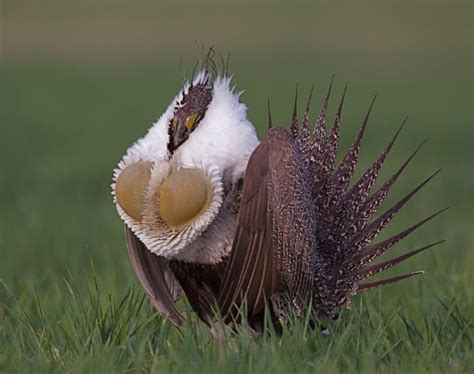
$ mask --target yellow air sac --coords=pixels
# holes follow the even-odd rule
[[[170,227],[177,227],[192,222],[194,218],[198,217],[209,205],[212,195],[212,187],[208,178],[201,170],[195,169],[181,169],[165,179],[160,189],[159,196],[161,219]]]
[[[116,182],[115,192],[118,203],[128,216],[137,221],[141,221],[144,208],[144,197],[150,178],[152,162],[140,161],[126,167],[120,174]]]

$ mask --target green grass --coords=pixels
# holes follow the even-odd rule
[[[37,293],[32,292],[33,304],[29,312],[17,305],[7,311],[7,322],[3,331],[13,338],[4,351],[3,366],[34,372],[58,369],[68,372],[99,371],[111,372],[136,370],[140,371],[211,372],[332,372],[369,372],[385,369],[396,372],[423,372],[468,371],[472,338],[469,334],[471,329],[460,300],[449,301],[435,300],[415,308],[419,317],[419,322],[402,307],[390,302],[382,304],[381,299],[359,300],[350,313],[344,313],[338,321],[331,324],[331,336],[326,336],[308,329],[305,323],[295,322],[279,337],[269,331],[264,337],[254,338],[244,329],[222,341],[215,340],[207,328],[191,317],[182,328],[177,329],[156,315],[140,291],[134,285],[117,298],[103,293],[95,280],[90,282],[88,291],[81,293],[73,283],[65,282],[64,291],[56,290],[56,296],[63,301],[62,316],[54,320],[50,314],[51,308],[44,304]]]
[[[219,7],[217,21],[209,11],[196,19],[197,6],[189,4],[178,18],[170,17],[178,9],[169,4],[160,10],[149,4],[120,14],[119,7],[76,11],[49,6],[35,8],[8,1],[4,9],[8,24],[0,68],[0,372],[248,372],[467,372],[474,372],[474,278],[473,191],[473,67],[470,3],[435,4],[426,11],[425,3],[343,8],[342,3],[322,8],[306,6],[296,9],[278,5],[270,10],[263,0],[248,14],[246,7]],[[299,81],[303,96],[316,81],[315,113],[321,102],[332,73],[337,73],[333,111],[346,79],[350,84],[343,120],[342,145],[348,146],[375,92],[379,94],[362,149],[361,166],[369,165],[408,113],[409,120],[380,177],[384,180],[426,136],[430,139],[389,196],[386,207],[440,166],[443,172],[402,210],[383,236],[389,235],[449,204],[450,209],[397,246],[390,256],[444,238],[447,242],[389,271],[389,276],[423,268],[427,274],[354,299],[354,307],[330,326],[331,335],[324,336],[297,322],[279,338],[270,333],[256,340],[244,329],[223,343],[215,340],[210,332],[189,312],[186,325],[177,330],[155,313],[137,282],[126,253],[121,223],[110,198],[111,171],[129,145],[146,131],[180,87],[179,55],[189,68],[199,53],[193,46],[193,39],[216,43],[220,51],[231,51],[235,81],[249,107],[249,116],[262,136],[265,126],[267,96],[271,98],[275,121],[288,124],[295,81]],[[89,42],[92,29],[104,44]],[[262,18],[273,28],[262,27]],[[165,36],[173,33],[173,44]]]

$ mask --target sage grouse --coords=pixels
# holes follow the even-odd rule
[[[258,324],[267,304],[274,319],[284,308],[290,308],[300,316],[310,304],[317,318],[333,318],[339,308],[350,307],[350,296],[421,273],[417,272],[371,282],[365,280],[440,242],[430,244],[393,259],[375,264],[371,262],[439,213],[435,213],[388,239],[370,244],[408,200],[438,173],[431,175],[394,205],[376,218],[372,218],[389,191],[421,146],[416,149],[389,179],[373,192],[376,178],[401,129],[397,131],[391,141],[364,174],[351,185],[360,147],[373,102],[352,144],[337,165],[336,160],[345,89],[330,130],[326,130],[328,103],[332,82],[313,130],[309,127],[309,100],[301,122],[297,120],[296,99],[290,130],[271,125],[260,144],[253,126],[247,119],[246,106],[240,102],[227,76],[212,77],[202,70],[191,83],[187,83],[147,134],[129,148],[114,173],[113,194],[117,210],[125,225],[127,247],[133,267],[148,296],[158,311],[177,326],[184,320],[175,303],[185,295],[192,308],[203,321],[211,324],[218,310],[226,323],[242,321],[242,315],[251,324]]]

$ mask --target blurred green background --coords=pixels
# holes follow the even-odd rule
[[[50,1],[0,0],[0,283],[0,323],[10,318],[5,307],[33,310],[33,291],[45,305],[47,317],[59,321],[63,308],[61,298],[65,277],[75,278],[79,288],[85,287],[94,272],[104,293],[119,295],[135,280],[124,246],[122,225],[115,211],[110,193],[112,170],[130,144],[145,133],[181,87],[183,80],[182,67],[189,73],[201,54],[201,46],[212,46],[225,57],[230,52],[234,81],[249,109],[249,117],[263,136],[266,114],[266,99],[271,98],[274,122],[288,124],[296,81],[304,96],[315,81],[314,115],[317,111],[333,73],[337,74],[332,111],[346,81],[350,83],[343,120],[342,144],[347,147],[361,121],[375,92],[379,94],[362,151],[361,165],[367,165],[384,146],[406,115],[410,118],[380,178],[385,179],[426,136],[429,141],[388,198],[388,204],[401,197],[403,193],[439,167],[443,173],[408,204],[387,231],[387,235],[447,205],[452,208],[398,246],[395,253],[446,237],[447,243],[406,263],[390,274],[399,274],[404,270],[427,269],[427,276],[386,288],[379,294],[388,309],[400,306],[416,314],[418,305],[430,306],[438,298],[446,300],[460,299],[460,307],[471,321],[474,313],[473,156],[473,61],[473,5],[472,1],[328,2],[243,1],[239,2],[201,1],[197,2],[111,1]],[[0,371],[3,345],[13,338],[5,328],[0,336]]]

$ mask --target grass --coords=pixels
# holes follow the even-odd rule
[[[466,311],[459,300],[435,300],[415,308],[421,320],[415,322],[414,316],[392,302],[382,304],[380,297],[367,300],[360,299],[350,313],[344,313],[341,318],[330,326],[331,335],[327,336],[308,329],[305,323],[295,321],[279,338],[269,330],[263,338],[253,338],[244,328],[223,342],[215,340],[209,330],[194,318],[189,318],[182,328],[176,329],[155,314],[140,290],[133,286],[124,291],[120,297],[103,294],[96,280],[92,279],[86,292],[80,292],[71,280],[65,282],[64,290],[55,289],[56,297],[63,301],[62,314],[56,319],[49,314],[51,310],[36,292],[32,292],[32,305],[28,312],[16,299],[12,308],[6,307],[6,323],[2,325],[2,334],[14,337],[3,350],[2,365],[6,368],[33,372],[57,370],[68,372],[126,372],[130,371],[215,372],[370,372],[386,369],[397,372],[468,372],[472,353],[472,323],[466,320]]]
[[[0,372],[330,372],[473,372],[474,272],[473,202],[473,84],[469,3],[444,5],[439,1],[425,12],[425,4],[344,8],[341,3],[325,8],[286,8],[280,3],[270,13],[263,0],[246,19],[247,10],[239,6],[218,9],[221,31],[215,37],[221,50],[231,50],[236,83],[261,136],[264,131],[267,97],[271,98],[275,121],[288,123],[295,81],[299,81],[303,96],[316,80],[315,108],[322,101],[331,73],[336,72],[335,96],[329,108],[333,111],[346,79],[350,83],[343,120],[342,147],[348,146],[376,90],[379,95],[363,146],[360,165],[368,165],[409,113],[408,123],[385,166],[381,179],[385,179],[426,136],[430,140],[388,197],[387,206],[440,166],[443,172],[401,211],[384,235],[389,235],[447,205],[452,208],[398,245],[390,256],[444,238],[448,241],[389,272],[389,276],[423,268],[427,274],[354,299],[354,307],[330,326],[331,334],[327,337],[297,322],[279,338],[269,331],[263,338],[252,338],[244,328],[226,342],[216,341],[207,329],[188,312],[185,326],[177,330],[155,313],[138,285],[126,254],[122,229],[110,196],[111,171],[131,142],[142,135],[180,87],[179,55],[191,66],[196,54],[189,31],[199,40],[211,41],[213,32],[211,11],[195,20],[196,5],[187,6],[181,23],[169,16],[177,9],[168,3],[161,14],[149,4],[124,17],[116,7],[110,15],[106,7],[90,16],[87,6],[77,12],[60,8],[28,7],[24,3],[7,2],[4,8],[12,32],[1,54],[0,77]],[[259,22],[262,18],[279,27],[266,30]],[[102,43],[87,43],[94,29]],[[335,33],[331,27],[336,13],[340,22]],[[173,33],[173,43],[162,36]]]

